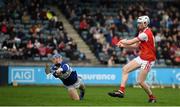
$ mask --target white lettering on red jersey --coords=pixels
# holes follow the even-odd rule
[[[137,38],[142,42],[139,44],[140,52],[140,58],[144,60],[151,61],[155,61],[156,59],[156,52],[155,45],[154,36],[150,28],[145,28],[143,32],[139,32],[139,34]]]

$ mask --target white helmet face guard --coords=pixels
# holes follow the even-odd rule
[[[139,23],[143,23],[145,28],[146,27],[149,25],[150,21],[149,17],[147,16],[140,16],[139,18],[138,16],[137,22]],[[145,23],[147,24],[144,24]]]

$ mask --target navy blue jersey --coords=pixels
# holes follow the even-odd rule
[[[61,63],[55,64],[53,64],[50,69],[50,70],[54,77],[56,78],[60,78],[62,80],[63,84],[67,86],[72,85],[75,83],[76,83],[78,77],[76,71],[73,71],[71,67],[69,66],[70,65],[64,62]],[[62,68],[62,69],[61,73],[62,72],[59,76],[56,72],[56,70],[60,69],[58,68]]]

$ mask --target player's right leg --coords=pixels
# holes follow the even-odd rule
[[[82,100],[83,100],[85,93],[85,85],[83,84],[81,84],[79,88],[80,92],[79,96],[81,101]]]
[[[68,88],[68,93],[71,99],[76,100],[80,100],[78,93],[76,89],[77,88]]]
[[[76,83],[74,83],[74,84],[70,86],[66,86],[67,90],[68,88],[69,95],[72,99],[77,100],[83,100],[85,93],[85,86],[83,82],[81,77],[78,77],[78,81],[77,79]],[[78,88],[80,91],[79,96],[77,90]]]
[[[122,79],[121,84],[119,90],[118,90],[114,92],[109,92],[108,94],[113,97],[118,97],[123,98],[124,96],[125,90],[125,86],[128,79],[128,76],[129,72],[133,71],[133,70],[138,68],[139,66],[140,68],[140,63],[139,63],[135,60],[138,58],[134,58],[136,59],[131,61],[122,68]]]
[[[132,71],[140,67],[140,64],[135,60],[133,60],[131,61],[122,68],[122,78],[121,85],[119,86],[124,87],[125,87],[126,83],[128,79],[128,74]],[[121,91],[123,91],[122,89]]]

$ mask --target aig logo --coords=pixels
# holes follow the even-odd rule
[[[11,74],[12,78],[11,76],[12,80],[13,82],[14,80],[18,82],[33,82],[34,80],[34,69],[27,69],[29,68],[25,69],[24,68],[22,69],[12,69],[12,76]]]

